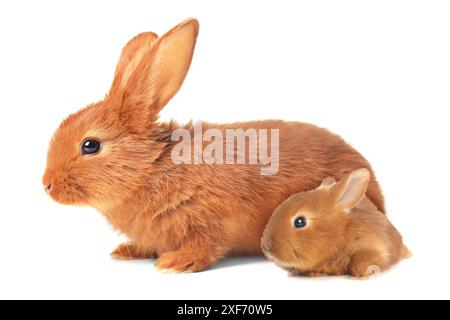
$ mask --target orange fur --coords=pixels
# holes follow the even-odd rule
[[[136,259],[143,256],[159,256],[158,268],[182,271],[201,271],[227,254],[261,254],[260,239],[264,228],[274,209],[290,194],[314,188],[323,178],[331,175],[339,179],[347,172],[362,167],[370,168],[369,163],[356,151],[339,137],[326,130],[308,124],[275,120],[228,124],[204,124],[204,128],[216,128],[223,131],[227,128],[280,129],[280,166],[278,174],[273,176],[262,176],[257,165],[179,165],[172,162],[171,151],[176,142],[171,142],[171,132],[181,126],[173,122],[165,123],[157,121],[159,112],[180,87],[190,66],[198,30],[198,21],[191,19],[180,24],[159,39],[154,33],[144,33],[131,40],[123,49],[111,90],[104,100],[89,106],[66,119],[56,132],[50,144],[46,171],[43,181],[51,197],[60,203],[91,206],[103,212],[113,226],[128,236],[134,249],[126,252],[137,252]],[[81,156],[80,145],[87,138],[96,138],[103,143],[99,154],[92,156]],[[384,210],[383,196],[376,180],[371,178],[368,194],[380,209]],[[184,126],[192,131],[192,124]]]
[[[319,188],[313,190],[295,194],[282,203],[274,212],[264,232],[261,245],[266,256],[273,261],[293,273],[309,276],[328,275],[345,275],[350,274],[357,278],[366,278],[370,276],[376,271],[381,271],[409,256],[409,251],[403,244],[401,235],[388,220],[365,195],[370,179],[370,172],[364,168],[346,175],[339,183],[333,183],[327,178]],[[294,228],[294,222],[296,217],[303,217],[307,220],[306,227],[300,228]]]

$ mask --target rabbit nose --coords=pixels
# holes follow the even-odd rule
[[[265,239],[262,243],[262,247],[263,251],[268,252],[270,252],[273,248],[274,245],[272,240],[270,239]]]
[[[47,193],[51,191],[52,185],[53,184],[49,183],[45,185],[44,184],[44,188]]]
[[[51,191],[52,185],[52,179],[48,176],[50,175],[46,174],[43,179],[43,183],[44,189],[47,193]]]

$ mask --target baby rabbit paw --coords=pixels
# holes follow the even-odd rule
[[[191,251],[181,251],[170,252],[162,254],[158,260],[156,264],[156,268],[160,271],[165,272],[184,273],[197,272],[205,270],[213,264],[215,260],[199,254],[195,252]]]
[[[365,280],[375,276],[381,273],[383,264],[383,258],[378,251],[374,250],[362,250],[355,253],[351,259],[350,266],[350,273],[354,279]]]
[[[353,266],[351,272],[352,277],[357,280],[367,280],[371,278],[376,276],[381,273],[381,270],[379,266],[375,265],[369,265],[369,266],[361,264],[361,265],[357,266]]]
[[[111,253],[111,257],[114,259],[119,260],[124,260],[147,259],[151,259],[156,258],[156,254],[155,254],[151,252],[146,252],[139,248],[133,243],[132,242],[128,242],[120,245]]]

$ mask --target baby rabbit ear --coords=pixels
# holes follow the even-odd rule
[[[159,37],[154,32],[146,32],[140,34],[136,36],[128,42],[122,50],[120,58],[115,71],[114,80],[112,85],[111,92],[116,92],[124,88],[127,84],[131,76],[134,72],[145,55],[151,48]]]
[[[348,211],[357,206],[361,201],[365,195],[370,181],[370,173],[368,169],[362,168],[351,173],[347,175],[339,182],[333,187],[332,193],[335,197],[338,207],[345,211]]]
[[[121,85],[113,87],[110,94],[112,99],[120,102],[112,105],[121,105],[134,126],[156,120],[159,112],[179,90],[186,76],[192,60],[199,28],[198,20],[188,19],[175,27],[158,39],[149,42],[150,36],[142,35],[143,39],[135,39],[136,45],[139,49],[137,54],[131,54],[132,58],[127,58],[127,51],[133,52],[134,46],[133,41],[129,44],[130,50],[125,49],[124,60],[127,65],[124,72],[118,71],[118,80],[115,80]],[[119,65],[118,70],[123,69]],[[132,74],[128,76],[131,70]]]

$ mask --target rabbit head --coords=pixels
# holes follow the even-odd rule
[[[199,25],[195,19],[189,19],[180,24],[161,37],[151,32],[139,34],[127,43],[121,54],[110,91],[102,101],[90,105],[64,120],[53,136],[49,147],[46,170],[43,179],[44,188],[53,199],[64,204],[88,205],[98,208],[106,208],[117,204],[129,197],[143,184],[147,183],[145,175],[155,170],[155,164],[170,142],[170,124],[160,124],[156,122],[160,111],[176,93],[181,86],[190,66],[198,33]]]

